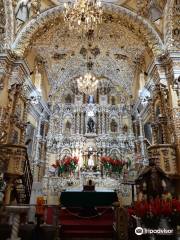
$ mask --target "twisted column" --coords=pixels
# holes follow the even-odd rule
[[[18,235],[20,223],[20,215],[18,214],[14,214],[13,219],[12,230],[11,234],[11,238],[9,239],[14,240],[20,240],[20,238],[18,238]]]

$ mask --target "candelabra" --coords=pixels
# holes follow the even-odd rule
[[[86,33],[90,31],[90,30],[94,30],[97,26],[99,24],[102,22],[102,16],[103,12],[100,0],[75,0],[74,4],[73,2],[64,3],[64,20],[69,23],[69,28],[71,29],[75,29],[85,31]]]
[[[82,75],[79,79],[78,77],[77,82],[79,91],[85,93],[87,95],[93,95],[93,94],[96,90],[97,89],[98,81],[95,76],[94,76],[90,73],[86,73],[83,77]]]

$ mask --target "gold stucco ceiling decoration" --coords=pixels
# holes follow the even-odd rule
[[[31,20],[30,20],[18,34],[14,43],[12,46],[13,50],[19,55],[23,55],[26,49],[34,40],[34,35],[38,32],[44,28],[45,32],[49,28],[56,23],[56,21],[61,15],[63,10],[62,6],[57,6],[41,13],[38,17]],[[116,5],[107,3],[103,3],[103,8],[104,6],[105,11],[111,12],[120,15],[123,20],[124,18],[124,22],[129,25],[133,25],[135,33],[140,31],[143,37],[143,38],[147,40],[149,45],[152,49],[153,50],[155,55],[159,55],[160,54],[164,51],[163,47],[163,43],[159,35],[150,23],[135,13],[123,7]]]
[[[67,26],[63,23],[62,19],[59,19],[60,23],[52,27],[47,31],[42,34],[42,32],[38,32],[38,37],[34,42],[32,46],[33,49],[46,60],[46,68],[48,73],[48,77],[55,92],[66,80],[66,82],[85,73],[86,67],[86,60],[88,50],[93,62],[93,72],[97,77],[104,76],[109,79],[111,79],[116,84],[121,84],[128,91],[132,90],[129,87],[132,83],[137,62],[146,49],[146,46],[140,36],[121,24],[121,21],[107,21],[102,24],[97,38],[95,38],[93,44],[89,47],[86,42],[82,42],[79,34],[70,34],[67,30]]]

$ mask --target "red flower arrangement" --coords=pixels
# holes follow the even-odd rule
[[[63,161],[57,160],[56,161],[56,162],[57,163],[50,165],[56,169],[58,169],[58,175],[59,175],[64,172],[71,172],[75,170],[78,164],[78,160],[79,161],[77,157],[73,157],[70,156],[66,157]]]
[[[75,170],[78,164],[79,159],[77,157],[73,157],[69,156],[67,157],[63,160],[59,166],[59,174],[63,172],[70,172]]]
[[[180,201],[176,199],[169,200],[165,200],[158,198],[147,201],[142,201],[136,202],[133,208],[128,208],[128,212],[129,216],[135,215],[136,216],[140,218],[141,218],[143,224],[148,227],[158,227],[159,223],[159,222],[162,217],[167,218],[172,227],[176,227],[179,222],[180,224]]]
[[[121,160],[117,160],[117,159],[115,160],[110,157],[104,156],[102,157],[101,158],[101,163],[104,167],[105,169],[109,171],[121,173],[124,166],[126,164],[125,161]]]

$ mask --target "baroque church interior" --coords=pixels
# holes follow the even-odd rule
[[[77,0],[73,1],[59,0],[0,0],[0,236],[4,239],[115,239],[119,240],[146,239],[180,239],[180,0]],[[163,229],[170,232],[157,233],[145,231],[149,229]]]

